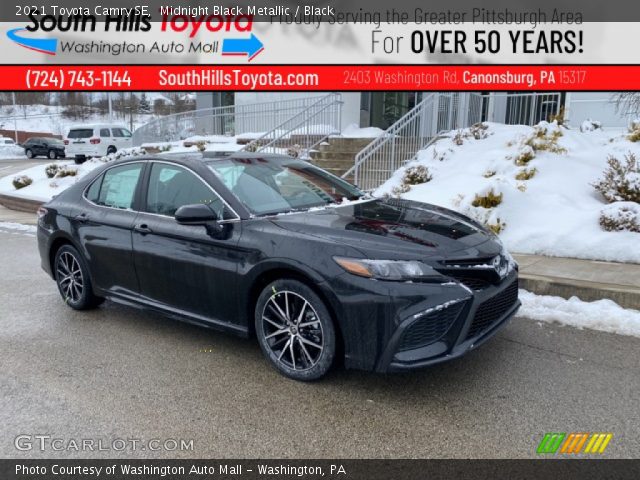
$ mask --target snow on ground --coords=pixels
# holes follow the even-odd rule
[[[0,145],[0,159],[9,159],[20,158],[25,156],[25,152],[23,148],[16,145]]]
[[[523,143],[535,133],[534,127],[487,124],[486,138],[476,139],[470,135],[461,137],[454,131],[419,153],[418,159],[397,171],[389,181],[376,191],[376,195],[399,194],[404,198],[436,204],[459,211],[484,223],[504,225],[500,236],[511,251],[521,253],[611,261],[640,263],[640,234],[631,232],[606,232],[599,226],[599,216],[606,203],[592,185],[603,176],[608,156],[614,155],[621,160],[630,151],[640,156],[640,142],[633,143],[628,140],[626,132],[605,132],[600,129],[582,132],[545,124],[550,131],[560,130],[562,135],[556,140],[560,153],[538,150],[526,166],[516,166],[515,158],[529,149]],[[393,193],[393,189],[401,184],[406,168],[415,165],[426,166],[433,178],[427,183],[412,186],[407,193]],[[472,205],[476,194],[484,195],[491,190],[497,195],[502,194],[502,201],[495,209]],[[516,175],[526,170],[537,169],[530,180],[516,180]]]
[[[246,146],[235,143],[215,143],[206,145],[206,151],[219,152],[234,152],[242,150]]]
[[[21,223],[7,222],[0,222],[0,231],[10,233],[21,234],[29,236],[35,236],[37,230],[36,226],[20,224]]]
[[[576,297],[568,299],[552,296],[540,296],[524,290],[519,290],[519,298],[523,303],[518,315],[534,320],[572,326],[580,329],[584,328],[625,335],[640,337],[640,311],[622,308],[613,301],[605,299],[592,302],[585,302]]]
[[[357,124],[350,124],[342,131],[340,137],[349,138],[375,138],[383,134],[385,130],[375,127],[360,128]]]

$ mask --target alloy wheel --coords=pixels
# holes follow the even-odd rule
[[[56,268],[60,289],[64,297],[66,302],[70,302],[75,304],[79,303],[82,298],[84,287],[84,279],[79,262],[71,252],[64,252],[59,256]]]
[[[268,299],[262,312],[263,332],[265,343],[275,356],[278,362],[291,369],[298,371],[308,370],[315,366],[320,359],[324,349],[324,333],[320,319],[316,311],[304,297],[297,293],[288,290],[276,292]]]

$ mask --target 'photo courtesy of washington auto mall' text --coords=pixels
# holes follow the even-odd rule
[[[49,2],[1,1],[0,7],[0,480],[315,480],[637,480],[640,473],[640,3],[531,0],[474,2],[379,1],[63,0]]]

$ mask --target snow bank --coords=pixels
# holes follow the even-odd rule
[[[220,152],[236,152],[241,150],[246,146],[234,143],[212,143],[205,146],[205,151]]]
[[[459,136],[455,130],[420,153],[417,160],[398,170],[375,194],[398,194],[404,198],[431,203],[456,210],[501,230],[500,236],[511,251],[521,253],[611,261],[640,263],[640,234],[631,232],[609,232],[600,227],[599,216],[606,203],[592,185],[603,175],[609,154],[621,159],[630,151],[640,155],[640,142],[630,142],[622,131],[617,135],[597,129],[584,132],[562,128],[552,124],[542,124],[550,141],[538,138],[533,127],[489,124],[483,139],[475,139],[468,129]],[[412,186],[404,194],[400,188],[406,167],[424,165],[433,177],[428,183]],[[476,195],[482,196],[489,192],[502,197],[501,203],[494,208],[477,207]],[[521,157],[525,149],[531,154],[531,144],[537,146],[532,159]],[[523,180],[525,174],[533,176]]]
[[[13,233],[17,233],[29,236],[35,236],[37,232],[37,228],[34,226],[11,222],[0,222],[0,231],[3,231]]]
[[[23,148],[16,145],[0,145],[0,159],[11,159],[25,157],[25,152]]]
[[[340,136],[346,138],[375,138],[383,134],[385,130],[375,127],[361,128],[356,124],[350,124],[343,130]]]
[[[519,312],[519,316],[550,323],[554,322],[579,328],[585,328],[619,334],[640,337],[640,311],[623,308],[611,300],[600,300],[593,302],[585,302],[576,297],[568,299],[552,296],[540,296],[524,290],[520,290],[519,297],[522,302],[522,306]]]

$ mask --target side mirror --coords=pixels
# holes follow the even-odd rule
[[[192,205],[186,205],[179,208],[175,214],[175,218],[178,223],[184,225],[205,225],[211,222],[216,222],[218,218],[215,212],[205,204],[194,204]]]

